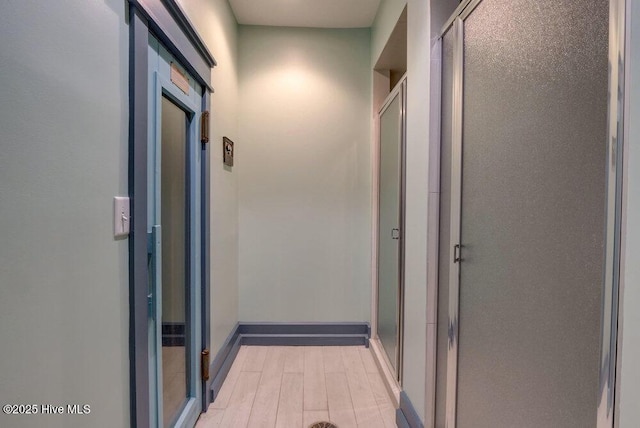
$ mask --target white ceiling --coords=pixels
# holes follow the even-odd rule
[[[371,27],[381,0],[228,0],[239,24],[298,27],[339,28],[358,28]]]

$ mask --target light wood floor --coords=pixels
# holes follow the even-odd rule
[[[269,428],[307,428],[310,424],[320,421],[331,421],[340,428],[395,428],[395,411],[369,349],[362,347],[282,347],[242,346],[216,400],[198,420],[195,428],[244,428],[248,427]]]

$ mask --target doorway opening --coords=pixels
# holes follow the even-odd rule
[[[203,133],[202,120],[209,121],[207,113],[211,90],[211,71],[215,61],[177,3],[172,0],[151,0],[142,4],[130,1],[130,108],[129,193],[131,200],[131,230],[129,242],[131,426],[172,427],[192,426],[200,413],[208,404],[209,381],[206,376],[208,366],[209,328],[209,162],[208,136]]]

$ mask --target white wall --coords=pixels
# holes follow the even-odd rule
[[[240,320],[245,321],[368,321],[370,313],[370,170],[369,160],[371,92],[370,67],[370,33],[368,29],[337,30],[241,26],[239,39],[240,121],[239,137],[236,143],[237,169],[240,175],[239,209],[240,219]]]
[[[408,0],[408,70],[407,121],[406,206],[405,301],[404,380],[403,387],[421,418],[425,420],[425,395],[426,331],[427,241],[429,154],[429,111],[430,55],[429,51],[430,41],[429,3],[421,0]]]
[[[0,234],[2,241],[0,248],[0,401],[4,404],[91,404],[89,416],[16,416],[0,413],[0,427],[116,427],[129,425],[128,240],[114,240],[112,235],[113,195],[127,195],[128,95],[128,31],[123,0],[41,2],[43,1],[0,1]]]
[[[181,5],[214,56],[218,64],[212,71],[212,84],[215,90],[211,98],[211,229],[211,351],[214,356],[238,321],[238,173],[237,168],[224,167],[222,160],[222,136],[237,140],[238,134],[238,106],[237,53],[238,33],[236,21],[227,0],[181,0]]]
[[[426,307],[427,267],[427,219],[429,195],[428,177],[429,171],[429,106],[430,42],[429,2],[414,0],[406,2],[395,0],[383,0],[372,28],[372,65],[375,63],[406,3],[408,15],[407,42],[407,120],[406,165],[405,271],[403,388],[421,419],[425,420],[426,339],[427,327]]]
[[[640,7],[636,1],[630,3],[631,9],[630,43],[628,63],[627,83],[630,97],[628,114],[626,118],[629,129],[627,142],[626,189],[627,204],[626,221],[625,265],[622,274],[624,285],[621,308],[621,364],[619,376],[620,382],[620,394],[619,403],[620,409],[619,428],[636,428],[640,419],[640,353],[640,273],[640,225],[638,221],[640,214]]]
[[[377,13],[371,28],[371,62],[372,68],[376,63],[382,52],[404,8],[407,4],[407,0],[381,0]]]

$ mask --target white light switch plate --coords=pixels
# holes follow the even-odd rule
[[[114,237],[119,237],[128,236],[130,229],[130,201],[129,197],[114,197]]]

